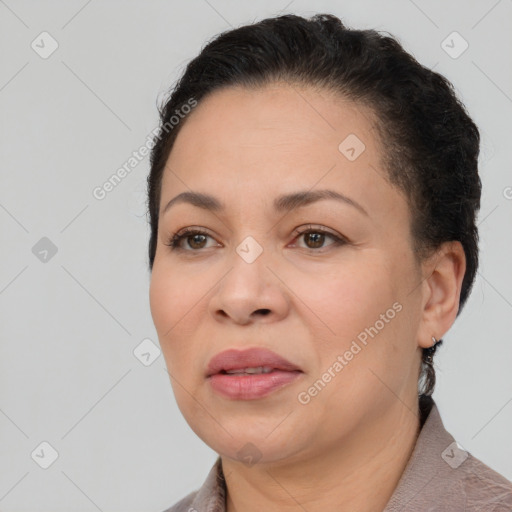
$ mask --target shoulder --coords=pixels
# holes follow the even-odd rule
[[[512,512],[512,483],[462,447],[444,427],[439,411],[432,399],[423,412],[424,422],[411,457],[393,494],[384,512],[400,512],[404,510],[441,511],[447,510],[471,512]]]
[[[162,512],[198,512],[206,510],[214,512],[225,512],[225,482],[222,470],[222,462],[219,455],[211,468],[205,480],[200,488],[190,493],[172,506]]]
[[[450,487],[450,491],[455,493],[464,498],[465,510],[471,511],[475,510],[486,512],[502,512],[512,510],[512,483],[503,476],[472,455],[468,453],[467,460],[457,469],[460,471],[459,476]]]
[[[198,512],[191,506],[198,492],[197,490],[190,493],[179,501],[169,508],[162,512]]]

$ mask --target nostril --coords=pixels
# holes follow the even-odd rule
[[[263,315],[267,315],[271,312],[270,311],[269,309],[260,309],[255,312],[258,313],[259,313]]]

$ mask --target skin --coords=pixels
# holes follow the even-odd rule
[[[372,112],[342,97],[310,88],[278,83],[251,91],[237,86],[215,92],[197,105],[183,124],[167,163],[162,182],[161,213],[168,201],[183,191],[197,191],[214,195],[226,204],[225,212],[213,212],[180,202],[160,216],[157,248],[150,284],[150,307],[179,408],[193,431],[221,457],[228,491],[227,511],[296,511],[300,505],[310,512],[329,510],[371,512],[384,509],[412,453],[419,430],[417,386],[422,348],[432,345],[432,337],[441,338],[455,320],[465,266],[464,252],[459,242],[445,243],[435,254],[420,263],[413,253],[410,231],[411,215],[404,194],[388,182],[380,161],[383,149],[374,126]],[[267,347],[297,365],[303,372],[299,378],[266,397],[256,400],[233,400],[215,393],[204,376],[211,357],[227,348]],[[319,379],[365,328],[372,327],[395,302],[403,307],[307,405],[299,402],[298,395]],[[311,189],[332,189],[347,196],[362,206],[367,215],[350,205],[329,198],[278,215],[273,209],[273,199],[282,194]],[[207,229],[209,238],[190,237],[181,241],[182,251],[172,251],[166,244],[173,233],[187,226]],[[367,146],[357,159],[350,162],[337,148],[349,134],[355,134]],[[249,265],[235,249],[249,235],[264,249],[260,256]],[[307,230],[310,223],[349,240],[345,245],[334,245],[330,236],[318,239],[294,233],[295,229]],[[262,457],[252,466],[240,461],[237,452],[250,441]]]

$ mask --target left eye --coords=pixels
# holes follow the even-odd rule
[[[205,244],[208,238],[214,239],[207,232],[196,229],[189,229],[173,235],[166,244],[171,247],[171,250],[182,250],[192,252],[197,252],[201,249],[207,248]],[[301,231],[297,230],[294,234],[295,236],[294,241],[303,236],[306,244],[305,248],[313,250],[323,248],[326,237],[334,240],[330,245],[338,246],[347,243],[342,238],[322,229],[314,228]],[[190,249],[185,249],[182,245],[183,240],[186,240]]]
[[[322,229],[315,228],[311,228],[304,231],[297,232],[296,239],[303,237],[306,245],[306,248],[314,250],[314,249],[323,248],[326,237],[332,239],[333,241],[330,245],[338,246],[344,244],[345,242],[343,239],[329,232]]]

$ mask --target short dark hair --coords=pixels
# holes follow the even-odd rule
[[[183,74],[174,85],[168,98],[159,108],[160,126],[151,155],[151,167],[148,179],[148,211],[151,230],[149,244],[149,266],[152,270],[156,250],[162,174],[178,132],[186,121],[186,116],[174,127],[171,119],[182,106],[190,103],[191,98],[198,102],[207,95],[221,88],[232,86],[255,88],[281,81],[326,89],[369,107],[376,117],[376,125],[385,151],[382,157],[388,179],[404,193],[410,207],[415,254],[420,259],[430,255],[445,241],[459,241],[463,247],[466,259],[466,269],[461,288],[459,314],[471,290],[478,265],[478,236],[476,216],[480,207],[481,183],[478,173],[478,161],[480,141],[479,130],[456,95],[452,84],[443,76],[419,64],[391,34],[383,35],[375,30],[357,30],[346,27],[339,18],[330,14],[316,14],[309,19],[289,14],[267,19],[221,33],[203,47],[199,55],[189,62]],[[435,372],[424,348],[422,361],[423,395],[432,395],[435,383]]]

